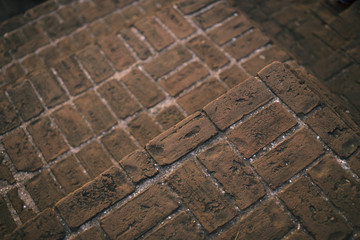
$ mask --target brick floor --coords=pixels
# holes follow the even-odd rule
[[[345,10],[334,3],[287,4],[283,1],[244,1],[235,6],[224,0],[174,1],[152,0],[88,0],[50,0],[24,14],[0,23],[0,82],[2,90],[0,94],[0,238],[13,239],[242,239],[357,239],[359,230],[359,163],[360,129],[356,110],[324,87],[317,78],[332,78],[326,84],[331,85],[356,75],[358,55],[353,29],[345,29],[346,23],[356,19],[357,3]],[[343,88],[345,96],[356,96],[356,85]],[[307,62],[314,63],[310,69],[316,78],[294,60],[308,67]],[[292,33],[303,37],[294,45]],[[317,20],[311,25],[314,14]],[[251,13],[252,20],[244,13]],[[308,39],[315,39],[310,46]]]

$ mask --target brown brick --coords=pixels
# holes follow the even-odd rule
[[[218,236],[215,240],[226,239],[245,239],[249,240],[266,239],[279,239],[287,233],[293,226],[293,224],[288,214],[284,212],[276,203],[274,199],[263,203],[258,207],[248,214],[242,218],[236,224],[226,231]]]
[[[297,123],[294,117],[288,112],[278,103],[274,103],[259,112],[240,124],[229,132],[227,136],[234,144],[240,152],[242,154],[247,158],[249,158],[259,151],[264,147],[269,144],[282,134],[290,129],[296,125]]]
[[[161,133],[161,129],[149,115],[145,113],[140,113],[140,114],[133,119],[133,120],[128,123],[129,130],[130,132],[140,143],[143,146],[149,141]]]
[[[198,158],[213,175],[223,186],[225,191],[235,198],[235,201],[238,207],[243,210],[261,198],[266,194],[265,189],[261,182],[253,173],[249,166],[245,166],[243,160],[241,160],[239,156],[234,153],[229,144],[224,141],[222,141],[211,146],[199,154]]]
[[[147,240],[168,239],[174,238],[172,239],[196,239],[200,240],[205,239],[203,234],[196,225],[196,222],[192,220],[190,216],[186,212],[182,211],[173,218],[156,229],[151,233],[143,239]]]
[[[86,170],[90,177],[94,178],[107,169],[112,166],[112,163],[109,156],[103,148],[97,141],[93,141],[93,142],[87,145],[79,151],[76,155],[80,162]]]
[[[89,28],[94,37],[97,38],[103,37],[107,36],[111,38],[112,36],[117,37],[113,35],[110,36],[111,31],[109,27],[107,25],[103,19],[100,19],[94,22],[90,23]]]
[[[0,164],[0,180],[2,180],[6,181],[10,184],[14,184],[15,182],[15,180],[8,166],[4,164]]]
[[[59,187],[54,181],[50,174],[48,170],[44,170],[26,182],[25,186],[27,190],[30,194],[40,211],[52,206],[60,199],[64,196],[64,194]]]
[[[166,130],[173,126],[185,118],[184,114],[174,105],[172,105],[170,106],[165,108],[160,111],[156,116],[156,121],[158,121],[162,126],[164,130]]]
[[[232,65],[232,66],[223,70],[219,75],[220,79],[224,82],[231,88],[237,85],[247,79],[249,76],[246,72],[237,65]]]
[[[106,59],[100,52],[98,48],[94,46],[89,46],[76,55],[79,60],[91,77],[94,82],[97,83],[101,82],[112,75],[113,75],[114,71],[111,67]]]
[[[345,239],[350,235],[351,231],[344,219],[329,202],[324,199],[313,185],[308,179],[301,177],[281,192],[279,196],[285,203],[290,210],[300,221],[309,232],[313,235],[315,239],[332,239],[330,238]]]
[[[77,146],[83,142],[89,139],[92,135],[91,131],[79,114],[73,107],[67,104],[55,112],[54,111],[53,115],[59,127],[65,135],[69,143],[73,146]]]
[[[78,13],[76,11],[72,6],[66,6],[61,8],[57,11],[57,12],[60,17],[65,21],[61,22],[58,22],[50,26],[46,29],[48,36],[49,36],[54,39],[59,38],[61,37],[69,34],[78,28],[81,27],[82,23]]]
[[[108,36],[104,38],[98,42],[101,48],[104,52],[109,58],[113,64],[115,66],[116,70],[121,71],[127,68],[136,62],[134,58],[124,44],[117,36],[113,35],[112,36]]]
[[[351,170],[355,172],[359,177],[360,175],[360,152],[357,153],[350,158],[349,163]]]
[[[107,14],[115,9],[115,7],[112,1],[108,0],[94,0],[91,2],[79,2],[74,6],[78,9],[80,9],[79,13],[76,15],[81,15],[81,16],[86,22],[90,22],[98,18]]]
[[[170,45],[170,44],[174,42],[174,40],[168,32],[156,21],[154,17],[147,17],[136,23],[135,26],[145,37],[155,49],[155,50],[159,51]]]
[[[9,50],[7,46],[6,46],[4,41],[1,38],[0,43],[0,66],[4,66],[12,61],[12,58],[9,52]],[[7,21],[2,21],[2,23],[6,22]],[[1,31],[1,25],[0,27],[0,33]]]
[[[8,82],[13,83],[17,80],[21,78],[25,75],[25,72],[23,68],[20,64],[16,63],[14,63],[9,66],[9,67],[5,69],[4,73],[5,77],[8,81]]]
[[[5,201],[2,196],[1,198],[0,196],[0,211],[1,215],[0,222],[0,237],[2,238],[7,234],[11,233],[16,227],[16,224],[12,217]]]
[[[195,30],[183,16],[177,11],[172,7],[167,7],[158,12],[157,15],[162,22],[179,38],[182,39],[192,34]]]
[[[7,196],[9,200],[14,208],[17,214],[20,218],[23,223],[24,223],[28,220],[36,216],[35,212],[28,206],[24,203],[22,199],[20,199],[17,186],[16,188],[11,189],[7,194]]]
[[[279,98],[287,104],[295,113],[300,114],[298,113],[304,114],[308,113],[315,107],[319,104],[319,97],[312,92],[304,81],[298,78],[288,69],[282,63],[276,62],[265,68],[259,72],[259,75],[262,80],[266,82],[267,86],[269,86]]]
[[[211,78],[195,88],[179,97],[178,96],[177,103],[189,114],[191,114],[199,110],[207,104],[221,95],[226,91],[226,89],[217,79],[213,78]]]
[[[38,54],[42,59],[46,66],[54,66],[58,61],[58,60],[62,58],[62,55],[57,46],[53,45],[49,45],[45,47],[38,51]]]
[[[147,108],[149,108],[153,106],[161,101],[165,98],[164,94],[160,91],[159,87],[154,83],[147,77],[144,74],[144,73],[137,69],[134,69],[129,73],[122,78],[122,80],[127,86],[131,92],[135,95],[142,105],[146,107]]]
[[[120,30],[122,29],[126,26],[125,24],[126,22],[124,16],[118,11],[116,11],[104,17],[104,20],[106,24],[110,30],[110,32],[116,33]]]
[[[216,24],[233,15],[236,11],[235,9],[228,6],[228,5],[224,3],[220,3],[194,17],[195,22],[203,29],[206,29]]]
[[[102,141],[106,148],[117,161],[120,161],[123,157],[137,149],[137,147],[129,137],[124,131],[118,128],[104,136],[102,139]]]
[[[0,120],[0,134],[3,134],[8,131],[16,127],[20,124],[20,121],[18,116],[14,108],[9,101],[3,91],[0,94],[0,112],[2,112]]]
[[[184,47],[181,45],[177,45],[169,50],[168,50],[144,65],[144,69],[155,79],[159,78],[163,76],[173,70],[187,61],[191,59],[191,55],[189,51]]]
[[[27,128],[33,139],[35,143],[38,147],[42,153],[46,161],[50,161],[69,149],[59,132],[53,125],[48,117],[44,117],[30,123]]]
[[[133,114],[141,109],[140,105],[138,103],[126,90],[117,80],[112,80],[108,82],[107,82],[100,88],[98,90],[100,93],[106,100],[114,112],[119,118],[123,119]]]
[[[333,111],[326,107],[305,120],[305,121],[321,138],[331,148],[339,155],[344,158],[349,157],[353,153],[354,153],[360,144],[360,137],[350,128],[346,124],[340,117],[336,115]]]
[[[312,238],[308,237],[310,236],[305,233],[306,232],[300,231],[295,231],[293,232],[289,235],[284,238],[284,240],[311,240]]]
[[[143,16],[146,14],[140,9],[140,7],[136,4],[132,5],[131,5],[123,9],[122,10],[122,14],[125,19],[126,24],[128,25],[132,25]]]
[[[28,74],[29,73],[35,72],[43,68],[45,68],[45,65],[41,58],[36,54],[29,54],[31,55],[27,55],[24,59],[21,60],[22,67],[23,65],[27,70]]]
[[[151,158],[145,150],[136,150],[122,159],[119,162],[130,178],[136,183],[137,183],[147,178],[154,176],[158,172],[156,168],[154,166],[151,160]]]
[[[146,1],[140,2],[139,4],[141,7],[145,12],[149,12],[161,9],[162,11],[168,3],[172,3],[167,0],[148,0]]]
[[[43,165],[34,147],[29,140],[25,133],[23,129],[19,128],[3,138],[2,141],[6,150],[10,157],[13,163],[18,171],[33,171],[38,169]]]
[[[205,106],[204,109],[210,118],[216,125],[216,126],[222,130],[224,130],[232,124],[239,120],[248,114],[255,110],[269,101],[273,98],[270,92],[262,82],[254,78],[249,78],[249,79],[230,90],[227,93]]]
[[[213,70],[216,70],[226,65],[229,61],[229,59],[210,41],[205,37],[203,35],[199,35],[195,37],[188,41],[187,46],[203,61]]]
[[[178,204],[175,195],[169,191],[166,187],[155,184],[150,187],[138,195],[130,201],[120,206],[100,220],[101,226],[111,239],[119,238],[124,239],[135,239],[137,238],[160,222],[178,208]],[[130,215],[127,213],[133,213]]]
[[[86,90],[90,87],[91,87],[91,83],[84,73],[75,59],[74,56],[70,56],[70,57],[62,61],[55,65],[55,68],[58,74],[59,75],[66,86],[71,95],[76,95]]]
[[[64,56],[68,56],[72,54],[72,53],[77,51],[77,47],[75,42],[72,38],[68,37],[65,37],[58,41],[56,46],[62,54]]]
[[[93,40],[89,32],[86,28],[82,28],[73,34],[73,37],[79,49],[83,49],[85,47],[89,45],[93,42]]]
[[[125,40],[133,49],[136,53],[138,57],[142,60],[144,60],[151,56],[151,53],[144,41],[140,40],[132,30],[128,28],[126,28],[121,31],[121,35]]]
[[[215,2],[215,0],[198,0],[196,1],[192,0],[182,0],[177,4],[180,10],[185,14],[189,14],[193,13],[210,4],[213,2]]]
[[[168,177],[168,181],[171,187],[175,189],[175,190],[197,218],[201,224],[207,231],[212,232],[232,219],[236,214],[234,206],[221,194],[212,181],[207,178],[206,176],[192,160],[189,160]],[[191,193],[197,193],[195,195]]]
[[[101,231],[95,226],[91,226],[93,227],[88,228],[80,233],[80,234],[77,235],[72,239],[77,240],[99,240],[103,239],[103,235]]]
[[[104,131],[108,130],[111,127],[117,123],[116,119],[113,117],[104,104],[100,99],[93,91],[89,91],[74,101],[75,104],[79,110],[79,111],[86,119],[90,124],[95,133],[95,134],[99,134]]]
[[[177,95],[183,90],[189,87],[198,81],[204,78],[209,75],[208,71],[204,65],[197,61],[196,61],[187,65],[178,71],[172,74],[164,79],[163,79],[158,83],[167,91],[168,91],[171,96],[175,96]]]
[[[134,187],[133,185],[120,168],[114,166],[100,175],[92,181],[82,187],[61,200],[56,205],[57,210],[58,210],[63,218],[70,228],[76,228],[97,214],[134,191]]]
[[[59,240],[65,237],[66,233],[60,221],[57,217],[53,209],[48,208],[42,212],[35,218],[27,222],[20,227],[15,230],[11,235],[9,235],[7,239],[21,239],[25,240],[40,239],[50,239]]]

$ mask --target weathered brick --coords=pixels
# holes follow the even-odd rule
[[[175,96],[177,95],[183,90],[189,87],[198,81],[204,78],[209,75],[208,71],[204,65],[197,61],[196,61],[187,65],[178,71],[172,74],[164,79],[162,79],[159,83],[171,96]]]
[[[0,94],[0,112],[2,113],[0,119],[0,134],[3,134],[8,131],[16,127],[20,124],[20,120],[14,108],[9,101],[3,91]]]
[[[210,4],[213,2],[215,2],[215,0],[183,0],[178,3],[177,4],[180,10],[185,14],[189,14],[193,13]]]
[[[57,180],[63,188],[67,194],[77,189],[83,185],[91,179],[84,173],[82,168],[75,158],[71,155],[65,159],[60,161],[52,166],[51,169],[55,176]]]
[[[154,166],[151,160],[151,158],[145,150],[137,150],[120,160],[120,164],[126,172],[131,179],[136,183],[137,183],[147,178],[154,176],[158,172],[156,168]]]
[[[290,107],[295,113],[300,114],[305,114],[310,112],[314,108],[318,105],[320,100],[318,96],[313,93],[308,87],[303,80],[298,78],[284,65],[282,63],[276,62],[265,68],[258,73],[261,79],[274,91],[276,95]]]
[[[36,216],[35,212],[28,206],[24,203],[22,199],[20,199],[17,186],[16,188],[11,189],[7,194],[7,196],[9,200],[14,208],[17,214],[20,218],[23,223],[24,223],[28,220]]]
[[[196,222],[192,220],[190,216],[186,212],[182,211],[170,220],[154,230],[154,231],[144,238],[146,240],[169,239],[173,238],[174,239],[196,239],[200,240],[205,239],[203,234],[196,225]]]
[[[184,114],[174,105],[172,105],[170,106],[165,108],[160,111],[156,116],[156,121],[158,121],[162,126],[164,130],[166,130],[173,126],[185,118]]]
[[[285,203],[290,210],[300,221],[307,230],[313,235],[315,239],[329,239],[333,238],[338,239],[345,239],[350,235],[351,231],[347,225],[344,218],[340,215],[332,205],[323,198],[313,184],[307,179],[302,177],[284,189],[279,195],[279,196]]]
[[[125,17],[118,11],[116,11],[108,15],[103,18],[106,24],[110,30],[111,32],[116,33],[120,30],[124,28],[126,23]]]
[[[73,37],[79,49],[82,49],[87,46],[91,44],[93,41],[92,37],[89,32],[86,28],[82,28],[73,34]]]
[[[29,180],[25,182],[25,186],[37,206],[41,211],[47,208],[52,206],[60,199],[64,196],[64,194],[56,183],[55,183],[48,170],[44,170]]]
[[[61,136],[57,128],[53,125],[48,117],[44,117],[34,121],[29,124],[27,128],[33,139],[35,143],[38,147],[42,153],[46,161],[49,161],[55,158],[62,153],[68,150],[69,148]]]
[[[118,128],[104,136],[101,141],[102,141],[106,148],[117,161],[121,160],[123,157],[137,149],[137,147],[125,132],[119,128]]]
[[[10,157],[13,163],[18,171],[33,171],[38,169],[43,165],[34,147],[29,140],[23,129],[19,128],[3,138],[2,141],[6,150]]]
[[[68,56],[72,54],[72,53],[77,51],[77,47],[75,41],[70,37],[66,37],[64,38],[63,38],[57,42],[56,46],[62,54],[64,56]]]
[[[172,3],[166,0],[148,0],[146,1],[140,2],[139,4],[144,11],[146,12],[150,12],[161,9],[162,11],[168,3]]]
[[[224,82],[231,88],[237,85],[245,80],[249,78],[249,75],[242,69],[237,65],[232,65],[232,66],[223,70],[219,75],[220,79]]]
[[[16,227],[16,223],[14,221],[12,217],[5,201],[2,196],[1,198],[0,196],[0,211],[1,215],[0,222],[0,237],[2,238],[7,234],[11,233]]]
[[[61,130],[65,135],[69,143],[73,146],[77,146],[83,142],[89,139],[92,135],[91,131],[79,114],[71,105],[67,104],[60,108],[60,109],[53,113],[54,119],[55,117],[56,122]]]
[[[249,79],[230,90],[225,94],[210,103],[204,107],[204,110],[219,129],[224,130],[232,124],[239,120],[245,116],[271,100],[273,96],[263,83],[255,78],[249,78]]]
[[[55,65],[55,69],[62,80],[66,86],[71,95],[76,95],[86,90],[90,87],[91,87],[91,83],[84,73],[75,59],[74,56],[71,56]]]
[[[125,40],[133,49],[136,53],[138,57],[142,60],[144,60],[151,56],[151,52],[147,46],[144,41],[140,40],[132,30],[128,28],[126,28],[120,31],[121,35]]]
[[[161,101],[165,98],[164,94],[160,91],[159,87],[147,77],[146,77],[144,73],[137,69],[134,69],[129,73],[122,78],[122,80],[127,86],[131,92],[135,95],[142,105],[148,108],[153,106]]]
[[[176,45],[176,46],[158,56],[148,63],[144,64],[144,69],[155,79],[159,78],[173,70],[187,61],[191,59],[191,55],[189,51],[184,47],[181,45]]]
[[[100,93],[106,100],[114,112],[119,118],[123,119],[133,114],[141,109],[140,105],[138,103],[126,90],[117,80],[112,80],[108,82],[107,82],[102,86],[98,90]]]
[[[310,236],[305,233],[305,232],[297,230],[297,231],[292,232],[292,233],[284,238],[284,240],[311,240]]]
[[[215,99],[221,95],[226,91],[226,89],[218,80],[214,78],[210,78],[210,79],[204,82],[190,91],[181,96],[176,100],[179,105],[189,114],[191,114],[199,110],[206,105],[206,104]]]
[[[116,4],[117,8],[121,8],[132,3],[133,2],[135,1],[133,0],[113,0],[114,4]]]
[[[14,184],[15,182],[15,180],[8,166],[4,164],[0,164],[0,180],[6,181],[10,184]]]
[[[100,52],[98,48],[94,46],[89,46],[76,55],[79,60],[91,77],[92,79],[95,83],[99,83],[101,82],[112,75],[113,75],[114,71],[111,67],[106,59]]]
[[[229,59],[209,40],[206,37],[202,35],[198,35],[188,41],[187,46],[203,61],[213,70],[216,70],[226,65],[229,61]]]
[[[360,144],[360,137],[349,127],[346,124],[343,120],[330,109],[326,107],[308,118],[305,121],[321,138],[331,148],[338,154],[342,157],[346,158],[356,151],[356,150]]]
[[[213,136],[217,134],[217,132],[215,128],[207,118],[202,113],[198,112],[188,117],[174,126],[161,134],[149,142],[146,146],[147,149],[151,155],[159,164],[164,165],[172,163]]]
[[[236,205],[241,209],[245,209],[258,200],[263,197],[266,193],[265,189],[260,180],[253,173],[249,166],[245,166],[239,156],[234,153],[229,144],[224,141],[212,145],[204,151],[199,154],[198,158],[213,175],[223,186],[225,191],[235,198]]]
[[[103,19],[100,19],[96,21],[89,24],[89,28],[92,34],[95,38],[99,38],[107,36],[111,38],[112,37],[117,37],[113,35],[109,36],[111,32],[110,28],[107,25]],[[126,49],[125,49],[126,51],[128,50]]]
[[[98,18],[107,14],[115,9],[115,7],[112,1],[110,0],[94,0],[91,2],[76,2],[75,7],[80,10],[78,14],[76,15],[81,15],[85,22],[90,22]]]
[[[355,172],[359,177],[360,175],[360,152],[357,153],[350,158],[349,163],[351,170]]]
[[[124,8],[123,10],[122,8],[122,15],[124,16],[126,24],[128,25],[132,25],[143,16],[146,14],[139,8],[138,4],[134,4]]]
[[[56,204],[57,209],[70,228],[76,228],[97,214],[134,191],[134,187],[133,185],[120,168],[114,166],[81,188],[71,193]]]
[[[226,231],[218,236],[215,240],[226,239],[246,239],[250,240],[265,239],[279,239],[285,235],[293,226],[293,224],[288,214],[283,211],[276,203],[273,199],[264,203],[263,203],[258,207],[248,214],[242,218],[236,224]]]
[[[155,49],[155,50],[160,51],[174,42],[174,40],[168,32],[156,21],[154,17],[146,17],[136,23],[135,26],[145,37]]]
[[[90,124],[95,133],[95,134],[99,134],[104,131],[108,130],[111,127],[117,123],[116,119],[113,117],[104,104],[100,99],[93,91],[89,91],[80,97],[74,100],[74,102],[77,107],[79,111],[86,119]]]
[[[66,6],[61,8],[57,11],[58,15],[65,21],[59,22],[55,22],[54,24],[44,27],[47,32],[48,36],[54,39],[59,38],[61,37],[69,34],[78,28],[81,27],[82,23],[78,13],[76,11],[72,6]]]
[[[133,120],[128,123],[129,130],[132,135],[140,142],[140,144],[144,146],[146,143],[161,133],[161,129],[149,115],[145,113],[140,113],[140,114],[133,119]]]
[[[49,45],[45,47],[38,51],[38,54],[42,59],[45,64],[45,65],[50,67],[56,65],[54,64],[58,62],[58,60],[62,58],[62,55],[57,46],[53,45]]]
[[[9,67],[5,69],[4,73],[5,77],[6,80],[11,83],[15,83],[16,81],[24,76],[25,76],[25,72],[23,68],[20,64],[16,63],[14,63],[9,66]]]
[[[120,206],[101,219],[101,226],[111,239],[117,238],[126,239],[135,239],[137,238],[160,222],[178,208],[178,204],[175,195],[169,191],[166,187],[155,184],[150,187],[138,195],[130,201]]]
[[[252,163],[256,170],[264,179],[274,189],[290,179],[293,176],[315,160],[324,153],[324,149],[320,142],[306,129],[303,128],[290,137],[266,154]]]
[[[7,46],[6,45],[2,38],[0,41],[0,66],[4,66],[9,63],[11,62],[12,58],[9,52],[9,50]],[[0,33],[1,31],[1,25],[0,27]],[[7,21],[2,21],[2,23],[5,22]]]
[[[220,22],[229,17],[235,13],[236,13],[236,9],[230,7],[226,4],[224,3],[220,3],[194,17],[194,21],[203,29],[206,29]]]
[[[183,16],[177,11],[172,7],[167,7],[158,12],[157,15],[162,22],[179,38],[182,39],[192,34],[195,30]]]
[[[360,185],[354,177],[350,173],[345,171],[340,165],[334,157],[330,155],[326,155],[324,158],[308,171],[308,172],[313,180],[325,193],[333,203],[343,211],[344,211],[347,218],[349,220],[356,226],[360,226],[360,219],[358,214],[360,210],[360,200],[358,197],[360,193]]]
[[[25,58],[21,60],[22,67],[23,65],[26,69],[28,73],[32,73],[37,71],[43,68],[45,68],[45,65],[41,58],[36,54],[31,54],[24,57]]]
[[[88,228],[80,233],[80,234],[77,235],[72,239],[77,240],[99,240],[103,239],[103,235],[101,231],[95,226],[91,226],[93,227]]]
[[[134,58],[124,44],[117,36],[113,35],[112,36],[108,36],[99,41],[98,43],[104,52],[109,58],[113,64],[115,66],[116,70],[121,71],[127,68],[136,62]]]

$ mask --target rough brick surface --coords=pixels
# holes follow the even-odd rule
[[[7,234],[14,230],[16,228],[16,224],[13,219],[10,213],[6,203],[4,199],[1,196],[0,201],[0,211],[1,215],[0,222],[0,237],[2,238]]]
[[[96,227],[92,227],[88,229],[87,229],[79,234],[74,238],[72,239],[77,240],[96,240],[103,239],[101,231]]]
[[[302,231],[294,231],[294,232],[284,238],[284,240],[308,240],[313,239],[308,235]]]
[[[133,119],[128,125],[130,133],[139,141],[142,146],[143,146],[149,141],[161,133],[161,129],[149,115],[145,113],[141,113]]]
[[[234,87],[248,78],[249,78],[249,75],[242,69],[238,66],[237,65],[233,65],[223,70],[219,75],[220,79],[224,82],[231,88],[233,88]]]
[[[201,13],[195,17],[195,21],[202,29],[206,29],[234,14],[237,11],[233,8],[229,7],[224,3],[220,3],[204,12]]]
[[[8,192],[7,196],[9,200],[14,208],[16,212],[20,218],[21,221],[25,223],[28,220],[36,216],[35,212],[21,199],[19,195],[18,188],[14,188]]]
[[[168,107],[159,112],[156,117],[156,121],[158,121],[162,126],[164,130],[166,130],[173,126],[185,118],[184,114],[174,105],[172,105]]]
[[[125,29],[121,31],[121,35],[129,45],[133,48],[137,55],[140,59],[144,60],[151,56],[151,52],[144,42],[139,39],[134,32],[130,29]]]
[[[178,5],[179,9],[185,14],[190,14],[195,12],[213,2],[215,2],[215,0],[201,0],[197,1],[189,0],[183,0],[178,3]]]
[[[0,180],[2,180],[6,181],[10,184],[16,183],[15,182],[15,180],[8,166],[4,164],[1,164],[0,167]]]
[[[360,152],[357,153],[350,158],[349,163],[351,170],[355,172],[359,177],[360,175]]]
[[[15,110],[3,92],[1,93],[0,94],[0,110],[2,113],[0,120],[0,133],[2,134],[14,128],[20,124],[20,120]]]

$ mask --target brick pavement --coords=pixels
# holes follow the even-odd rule
[[[42,4],[26,13],[1,24],[2,78],[0,133],[1,149],[1,213],[0,234],[10,239],[64,238],[69,239],[160,239],[164,238],[219,239],[288,239],[305,238],[326,239],[357,238],[359,226],[358,210],[359,178],[359,128],[352,108],[332,94],[295,62],[289,54],[266,35],[240,11],[224,1],[207,0],[170,2],[157,0],[130,1],[79,1],[53,0]],[[257,72],[275,60],[289,63],[285,65],[277,62]]]

